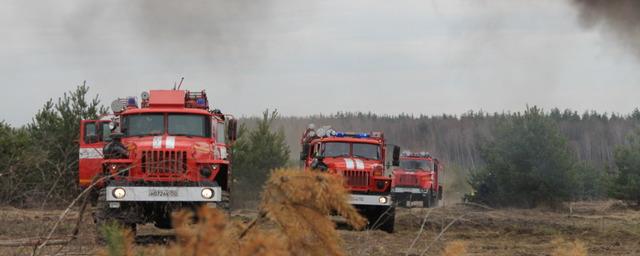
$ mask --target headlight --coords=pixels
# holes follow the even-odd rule
[[[203,188],[201,192],[201,196],[205,199],[212,199],[214,196],[214,191],[210,188]]]
[[[379,197],[379,203],[384,204],[386,204],[388,201],[389,200],[385,197]]]
[[[112,172],[117,172],[118,170],[118,165],[116,164],[112,164],[109,166],[109,170]]]
[[[126,196],[126,192],[124,188],[116,188],[112,191],[112,195],[117,199],[121,199],[125,197]]]

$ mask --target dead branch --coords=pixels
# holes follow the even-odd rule
[[[121,170],[114,174],[98,177],[100,178],[95,177],[93,182],[78,195],[69,205],[63,212],[58,219],[54,225],[51,229],[47,236],[42,242],[42,243],[36,246],[31,256],[37,255],[38,251],[47,245],[53,234],[57,229],[60,224],[64,219],[71,209],[83,196],[88,198],[88,194],[93,188],[97,184],[103,180],[120,174],[126,171],[128,171],[133,167],[129,167]],[[84,203],[86,208],[86,202],[88,202],[85,197]]]
[[[427,220],[434,208],[430,208],[428,212],[426,214],[421,225],[421,227],[418,233],[412,242],[410,246],[407,250],[405,254],[405,256],[408,256],[411,251],[424,231],[424,228],[427,222]]]
[[[455,218],[457,219],[452,220],[448,225],[444,227],[440,233],[436,236],[430,244],[428,244],[426,248],[421,252],[420,256],[422,256],[430,249],[432,245],[440,239],[446,232],[450,227],[461,219],[469,213],[465,213]]]
[[[32,238],[30,239],[8,240],[0,241],[0,247],[17,247],[34,246],[38,245],[42,242],[42,238]],[[71,240],[71,238],[57,238],[53,239],[53,238],[49,240],[48,245],[61,245],[69,243]]]

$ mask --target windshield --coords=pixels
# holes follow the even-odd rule
[[[125,126],[124,135],[127,136],[143,136],[162,135],[164,132],[164,114],[141,114],[139,115],[128,115],[123,118],[124,128]]]
[[[182,114],[168,114],[168,134],[176,136],[187,136],[208,137],[210,136],[210,132],[208,128],[210,125],[210,123],[206,121],[208,120],[207,116],[202,115]]]
[[[376,160],[380,159],[380,153],[379,146],[375,144],[354,143],[353,146],[353,157],[359,157],[369,159]]]
[[[374,144],[354,143],[355,144],[340,142],[329,142],[323,144],[324,148],[322,152],[322,156],[327,157],[357,157],[369,159],[376,160],[380,159],[380,149],[378,145]]]
[[[346,157],[350,156],[350,144],[348,143],[332,142],[330,143],[325,143],[324,145],[324,149],[322,153],[322,156],[327,157]]]
[[[421,160],[405,159],[401,159],[400,162],[400,167],[406,170],[410,171],[419,169],[424,170],[432,170],[432,162],[428,160]]]
[[[186,136],[209,137],[211,134],[210,129],[211,125],[209,121],[208,116],[204,115],[188,114],[168,114],[167,116],[168,134],[175,136]],[[123,117],[124,135],[128,137],[137,136],[150,136],[161,135],[165,133],[165,114],[140,114],[138,115],[128,115]]]

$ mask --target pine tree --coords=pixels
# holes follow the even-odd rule
[[[618,171],[618,173],[611,187],[611,196],[617,199],[623,200],[640,207],[640,131],[637,131],[628,136],[628,144],[620,146],[615,150],[615,161]]]
[[[518,113],[508,120],[500,124],[496,132],[496,139],[483,147],[482,153],[486,166],[472,177],[471,184],[477,192],[474,199],[481,202],[493,205],[506,206],[534,207],[543,204],[554,205],[559,202],[570,199],[575,181],[574,174],[575,161],[567,145],[566,140],[560,133],[555,123],[549,118],[538,107],[529,107],[522,115]]]
[[[242,124],[239,129],[239,137],[236,143],[233,147],[234,165],[234,174],[237,179],[236,185],[234,188],[236,195],[251,200],[258,199],[258,194],[254,192],[263,185],[272,170],[285,166],[288,162],[290,151],[285,140],[286,138],[283,129],[276,131],[272,131],[273,123],[278,117],[278,112],[275,110],[271,112],[264,110],[263,116],[254,129],[248,129],[246,125]]]

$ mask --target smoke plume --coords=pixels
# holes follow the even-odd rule
[[[197,0],[183,1],[161,0],[145,0],[133,1],[115,0],[113,1],[76,1],[65,17],[63,27],[72,40],[67,46],[71,47],[73,52],[82,53],[109,52],[113,49],[133,51],[136,57],[142,57],[168,68],[179,68],[183,65],[197,66],[215,72],[222,72],[232,77],[236,71],[251,67],[262,59],[269,33],[272,7],[278,3],[267,1],[235,0],[231,1],[221,0]]]
[[[590,28],[597,28],[602,29],[605,33],[615,37],[621,42],[623,46],[631,49],[638,58],[640,58],[640,0],[572,0],[575,5],[580,9],[580,20],[583,26]]]

